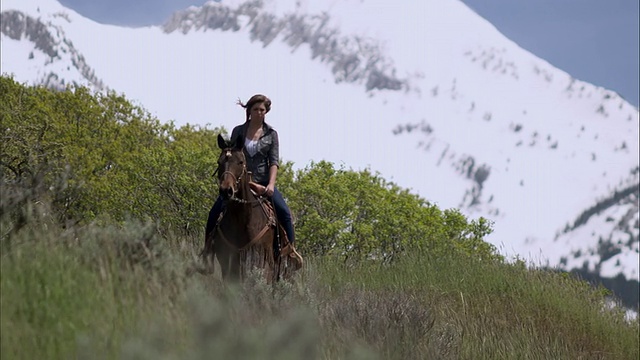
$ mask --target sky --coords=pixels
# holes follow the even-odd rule
[[[461,0],[468,6],[491,23],[502,33],[522,47],[576,78],[617,92],[637,108],[640,102],[639,87],[639,0]],[[130,26],[140,26],[160,24],[169,18],[172,12],[183,9],[191,5],[201,5],[207,1],[196,0],[58,0],[64,5],[91,19],[103,23]]]

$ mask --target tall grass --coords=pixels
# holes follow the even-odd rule
[[[307,265],[294,282],[268,286],[256,275],[243,284],[223,284],[217,276],[187,275],[200,245],[199,238],[158,237],[152,225],[130,222],[120,226],[96,226],[63,229],[46,222],[35,222],[12,233],[4,222],[0,271],[0,355],[2,359],[301,359],[638,359],[638,321],[626,322],[622,312],[605,308],[603,292],[562,274],[527,269],[524,265],[483,262],[463,257],[433,258],[423,253],[413,253],[388,266],[371,261],[345,262],[331,258],[306,259]]]
[[[435,323],[427,341],[441,338],[445,335],[451,339],[447,345],[455,349],[455,358],[482,359],[540,359],[609,358],[614,359],[632,359],[638,357],[638,322],[631,324],[625,321],[624,312],[619,309],[606,309],[604,292],[561,273],[527,269],[523,263],[511,264],[481,262],[466,258],[455,257],[434,259],[425,254],[414,254],[404,258],[392,267],[386,267],[373,263],[363,263],[339,266],[337,271],[325,266],[323,277],[333,284],[333,289],[356,287],[360,289],[398,294],[413,294],[434,313]]]

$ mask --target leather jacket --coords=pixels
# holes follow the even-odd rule
[[[269,168],[274,165],[279,167],[279,143],[277,131],[269,125],[263,122],[263,133],[258,142],[258,150],[254,156],[250,156],[244,147],[244,143],[246,136],[246,131],[248,127],[248,121],[243,124],[239,125],[234,128],[231,135],[230,141],[233,145],[238,141],[242,141],[242,146],[247,162],[247,170],[252,173],[252,181],[265,186],[269,183]]]

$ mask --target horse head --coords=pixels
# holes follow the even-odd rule
[[[218,161],[218,169],[219,191],[220,195],[227,199],[234,198],[244,177],[247,173],[245,156],[242,150],[242,142],[240,137],[235,144],[229,144],[219,133],[218,138],[218,145],[222,151]]]

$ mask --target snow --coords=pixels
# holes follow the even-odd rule
[[[612,92],[580,81],[524,50],[498,32],[494,27],[457,0],[429,0],[406,2],[402,7],[388,1],[265,1],[267,10],[279,16],[290,13],[331,15],[329,26],[338,28],[343,36],[355,35],[375,40],[396,70],[398,78],[409,79],[409,92],[380,91],[366,92],[361,84],[336,84],[328,65],[312,60],[307,44],[294,51],[277,39],[267,46],[249,40],[248,27],[236,32],[200,31],[164,33],[158,26],[134,29],[98,24],[50,0],[4,0],[1,10],[17,9],[60,28],[99,77],[110,88],[122,93],[163,121],[224,127],[228,130],[245,119],[243,110],[235,105],[236,98],[246,99],[257,92],[267,94],[274,102],[266,120],[280,132],[281,157],[301,168],[313,161],[327,160],[352,169],[368,168],[444,208],[460,208],[471,217],[482,216],[495,221],[495,232],[487,239],[508,256],[517,255],[538,263],[558,264],[560,258],[581,247],[575,243],[603,226],[602,221],[592,220],[569,237],[554,241],[556,234],[598,198],[611,192],[638,163],[638,110]],[[19,81],[36,81],[52,70],[70,81],[83,82],[80,73],[65,69],[69,61],[58,61],[42,67],[47,58],[29,42],[12,40],[2,35],[2,71],[12,72]],[[491,171],[482,188],[481,204],[469,207],[463,195],[474,186],[474,181],[459,175],[453,166],[469,155],[475,159],[476,168],[484,163]],[[628,277],[639,279],[637,244],[636,250],[613,257],[601,271],[611,274],[621,271]],[[392,135],[399,124],[428,124],[434,131],[428,134],[418,130]],[[233,7],[243,2],[236,0],[210,5]],[[595,256],[579,258],[580,263],[586,259],[597,260]],[[50,15],[64,12],[68,17]],[[35,59],[27,60],[32,51]],[[620,149],[623,140],[627,149]]]

